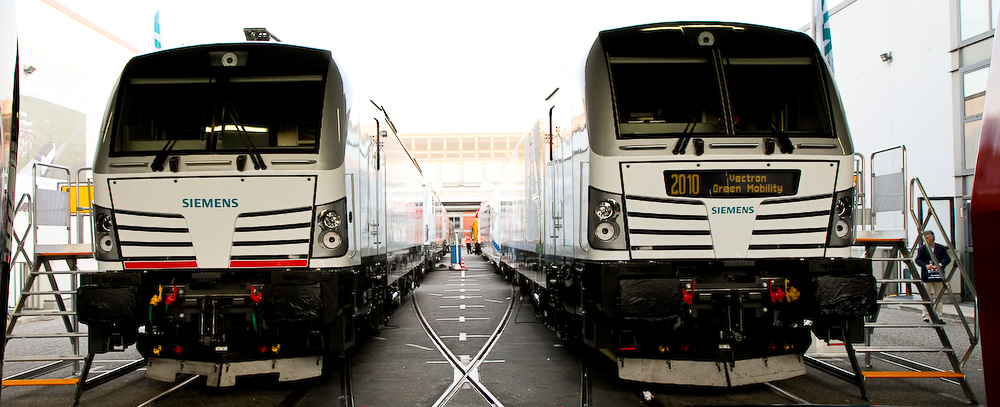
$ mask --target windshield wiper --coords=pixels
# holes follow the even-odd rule
[[[239,118],[238,114],[231,102],[225,101],[223,105],[223,119],[222,132],[225,133],[225,121],[226,123],[225,113],[228,112],[233,121],[234,126],[243,137],[243,140],[248,150],[250,157],[255,169],[262,170],[267,168],[263,158],[256,148],[244,126]]]
[[[155,172],[159,172],[163,171],[164,167],[164,163],[170,151],[176,143],[178,139],[173,139],[168,141],[161,150],[154,158],[151,164],[151,169]]]
[[[787,135],[785,135],[779,130],[776,122],[772,120],[771,126],[772,128],[772,134],[776,139],[779,145],[780,152],[783,154],[791,154],[794,150],[794,146]]]
[[[682,133],[683,135],[678,141],[675,147],[672,151],[674,155],[682,155],[686,153],[686,148],[689,143],[691,138],[690,134],[694,134],[693,133],[697,124],[697,120],[693,117],[692,117],[691,121],[685,125],[685,127]]]

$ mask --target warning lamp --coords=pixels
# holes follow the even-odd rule
[[[160,355],[162,351],[162,345],[157,345],[153,347],[152,352],[155,355]]]
[[[178,345],[173,348],[173,352],[178,355],[179,355],[183,352],[183,348],[179,345]]]
[[[266,354],[268,351],[269,350],[267,346],[265,345],[260,345],[258,348],[259,352],[262,354]]]
[[[273,353],[277,354],[280,350],[280,344],[279,344],[272,346],[270,349],[272,352]]]

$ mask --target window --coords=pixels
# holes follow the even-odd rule
[[[746,56],[738,50],[729,50],[721,59],[726,83],[720,84],[716,64],[711,58],[694,56],[664,58],[610,57],[612,87],[620,138],[676,137],[692,135],[758,135],[762,136],[781,135],[832,137],[830,113],[820,70],[811,55],[802,55]],[[727,87],[729,95],[729,111],[723,113],[722,87]]]
[[[420,137],[422,138],[414,138],[413,143],[414,141],[414,150],[418,151],[422,151],[427,150],[427,140],[428,139]]]
[[[448,151],[456,151],[460,149],[459,140],[461,140],[457,137],[447,137],[446,140],[445,147],[444,149]]]
[[[478,137],[478,149],[483,150],[487,150],[491,149],[491,143],[490,145],[491,138],[488,136],[482,136]]]
[[[177,78],[131,78],[124,87],[113,135],[113,155],[141,155],[166,151],[190,153],[241,152],[254,148],[262,152],[313,152],[317,150],[323,106],[324,83],[322,75],[301,75],[297,76],[271,77]]]
[[[997,19],[998,0],[960,0],[959,5],[960,29],[960,37],[963,42],[987,33],[993,29]]]
[[[963,123],[964,165],[966,170],[974,171],[978,154],[980,134],[982,123],[988,72],[988,66],[977,68],[963,74]]]
[[[476,148],[475,143],[475,139],[471,137],[463,137],[462,140],[462,149],[465,150],[475,150]]]

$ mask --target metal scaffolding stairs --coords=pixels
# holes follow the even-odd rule
[[[3,363],[31,363],[37,365],[22,372],[3,378],[1,388],[11,386],[35,386],[72,385],[76,387],[73,406],[78,404],[83,391],[107,382],[144,366],[146,360],[114,361],[119,366],[88,378],[95,357],[81,343],[81,337],[86,343],[87,333],[81,331],[75,308],[75,297],[81,276],[80,261],[93,258],[93,246],[84,242],[84,232],[91,229],[85,222],[91,215],[90,199],[91,181],[84,181],[83,173],[91,170],[87,168],[79,170],[75,184],[70,178],[68,168],[44,163],[36,163],[32,169],[32,193],[23,195],[16,208],[27,208],[28,220],[25,228],[20,234],[15,229],[13,236],[16,246],[12,263],[20,261],[28,271],[24,277],[17,303],[8,317],[5,329],[7,345],[13,340],[49,340],[45,344],[65,339],[69,340],[69,350],[63,353],[20,356],[3,355]],[[20,319],[31,317],[56,317],[62,320],[62,328],[49,332],[14,332]],[[39,226],[64,228],[65,240],[39,245]],[[53,373],[69,367],[74,369],[70,378],[52,378]],[[52,298],[55,309],[45,309],[40,298]],[[72,243],[71,224],[75,216],[77,233],[76,243]],[[65,261],[65,270],[58,270],[53,266]]]
[[[34,379],[47,373],[64,367],[70,364],[74,364],[74,374],[78,374],[80,370],[79,363],[85,360],[87,355],[81,351],[80,338],[86,338],[87,334],[79,331],[79,326],[73,301],[65,301],[64,296],[72,296],[76,294],[76,287],[80,271],[78,266],[79,260],[92,257],[89,244],[69,244],[65,245],[40,245],[36,247],[36,252],[29,264],[30,270],[24,281],[20,296],[6,326],[6,334],[7,342],[19,339],[53,339],[68,338],[70,345],[70,353],[46,355],[14,356],[4,355],[3,363],[22,362],[51,362],[44,366],[4,379],[3,386],[26,385],[77,384],[77,379],[54,380],[50,379]],[[15,326],[22,317],[60,317],[63,321],[64,331],[36,333],[14,333]],[[56,310],[30,310],[26,308],[29,298],[35,296],[53,296]],[[69,290],[60,289],[57,279],[58,275],[68,275],[71,281]],[[52,263],[65,260],[69,270],[54,270]],[[40,280],[46,280],[49,286],[47,290],[38,289],[36,283]]]
[[[867,379],[890,378],[931,378],[944,379],[960,385],[969,401],[974,404],[978,402],[961,368],[978,341],[974,339],[964,358],[960,360],[945,330],[945,323],[935,311],[935,303],[944,297],[939,294],[936,299],[932,299],[925,284],[918,275],[906,275],[899,264],[905,264],[910,271],[916,274],[918,269],[911,254],[916,250],[907,248],[905,239],[879,238],[861,238],[856,243],[865,246],[866,257],[872,257],[878,247],[889,248],[891,256],[877,260],[886,260],[888,264],[881,277],[877,278],[879,308],[874,315],[867,317],[864,326],[865,345],[853,347],[853,351],[864,355],[865,370],[853,365],[859,363],[856,356],[852,358],[852,369],[865,380],[853,380],[858,384],[864,398],[868,399],[864,383]],[[874,340],[877,332],[893,328],[895,335],[907,338],[909,334],[898,335],[899,329],[933,329],[940,344],[931,346],[875,345]],[[910,306],[921,309],[930,319],[929,323],[922,321],[920,314],[912,313],[913,322],[879,322],[879,315],[883,306]],[[948,361],[949,369],[940,369],[899,356],[913,353],[942,353]],[[902,370],[873,370],[873,357],[904,369]],[[894,296],[891,288],[906,285],[913,289],[914,296]],[[955,256],[952,264],[960,263]],[[963,314],[959,311],[959,316],[964,319]]]
[[[867,196],[864,157],[856,153],[855,170],[856,221],[861,221],[855,228],[855,246],[864,247],[864,257],[872,259],[873,265],[885,264],[880,277],[876,271],[878,309],[864,320],[862,336],[857,335],[860,326],[852,327],[847,323],[840,327],[846,353],[850,363],[850,371],[812,356],[806,356],[806,362],[811,366],[857,385],[863,398],[870,401],[865,384],[868,379],[893,378],[933,378],[947,381],[961,386],[967,399],[973,404],[979,403],[961,369],[979,342],[978,300],[974,302],[972,324],[962,312],[958,299],[947,283],[959,272],[965,281],[971,281],[949,236],[940,236],[940,242],[946,245],[951,262],[944,276],[943,292],[932,299],[915,263],[913,254],[924,241],[922,235],[932,219],[943,235],[946,230],[932,205],[928,205],[928,215],[921,218],[914,210],[914,200],[919,196],[925,202],[931,201],[918,178],[912,178],[907,191],[906,178],[906,146],[896,146],[871,154],[871,195]],[[949,298],[969,337],[969,347],[960,359],[945,329],[945,323],[934,309],[946,294]],[[900,330],[922,330],[933,329],[939,344],[928,346],[879,345],[875,343],[877,332],[898,338],[912,338],[911,334],[899,334]],[[882,308],[891,306],[921,309],[922,313],[912,313],[914,322],[884,322],[879,320]],[[941,353],[947,360],[948,369],[936,368],[898,355]],[[877,228],[874,216],[876,212],[891,216],[888,228]],[[907,245],[908,228],[911,222],[916,225],[918,239],[911,246]],[[874,370],[873,359],[878,359],[901,370]],[[876,176],[876,157],[881,165],[889,157],[889,165]],[[880,249],[886,249],[888,256],[875,257]],[[976,299],[975,289],[970,285],[965,288]],[[857,354],[864,354],[864,369]],[[938,260],[931,249],[932,261],[936,264]],[[928,315],[930,322],[924,322],[921,314]],[[871,208],[864,207],[867,200],[871,203]]]

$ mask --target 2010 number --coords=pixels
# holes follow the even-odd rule
[[[670,191],[670,195],[698,195],[700,192],[700,174],[687,174],[681,173],[679,174],[670,174],[671,184]]]

